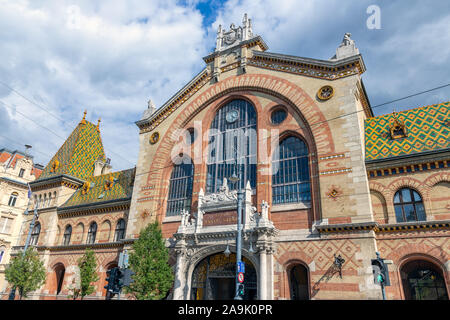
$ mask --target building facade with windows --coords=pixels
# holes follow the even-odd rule
[[[86,111],[84,117],[44,169],[39,178],[30,183],[33,196],[30,211],[37,209],[38,218],[30,234],[30,245],[38,251],[47,271],[46,283],[38,290],[30,295],[30,299],[67,299],[71,288],[76,287],[79,282],[78,260],[88,248],[94,249],[100,278],[95,285],[96,289],[91,298],[96,299],[105,295],[104,287],[107,269],[117,267],[118,257],[123,245],[134,177],[134,168],[112,173],[110,160],[106,158],[100,134],[99,121],[96,125],[86,120]],[[12,248],[12,256],[16,255],[23,249],[30,228],[30,224],[33,214],[26,216],[19,239]],[[10,291],[10,286],[3,291],[3,299],[7,299]]]
[[[366,65],[350,34],[346,34],[331,60],[320,60],[267,52],[268,47],[261,37],[253,34],[250,20],[245,16],[240,26],[231,25],[228,31],[219,26],[215,51],[204,58],[205,68],[158,110],[151,103],[137,124],[140,130],[140,149],[126,237],[130,242],[137,237],[142,226],[156,219],[160,222],[170,250],[176,279],[170,299],[232,299],[235,291],[235,272],[238,192],[244,193],[242,221],[245,299],[382,299],[381,287],[374,283],[372,264],[377,252],[387,261],[391,285],[386,288],[387,299],[448,299],[449,279],[449,244],[450,202],[448,161],[450,156],[449,121],[449,102],[374,117],[362,80]]]
[[[23,226],[23,217],[28,204],[28,188],[27,183],[31,182],[39,177],[43,169],[41,165],[33,163],[33,157],[23,152],[17,150],[13,151],[4,148],[0,150],[0,292],[6,288],[7,284],[4,277],[5,266],[9,263],[11,249],[16,243]]]

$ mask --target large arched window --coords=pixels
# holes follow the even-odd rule
[[[72,232],[72,228],[71,225],[67,225],[65,229],[65,230],[63,238],[63,245],[69,245],[70,243],[71,236]]]
[[[96,222],[92,222],[90,226],[88,231],[87,242],[88,244],[92,244],[96,242],[95,241],[97,230],[97,224]]]
[[[217,192],[222,185],[224,178],[228,179],[228,185],[231,190],[237,189],[237,183],[230,182],[228,178],[234,173],[238,174],[241,169],[241,176],[245,178],[240,180],[241,188],[245,187],[246,181],[250,181],[252,189],[256,187],[256,157],[257,153],[256,112],[253,106],[245,100],[238,99],[230,102],[218,110],[211,124],[209,135],[209,145],[207,165],[207,170],[206,193],[212,193]],[[238,164],[236,169],[236,159]]]
[[[394,198],[394,203],[396,218],[397,222],[420,221],[425,221],[426,217],[422,199],[419,194],[419,193],[412,189],[408,188],[403,188],[395,193]]]
[[[115,231],[115,236],[114,241],[118,241],[122,240],[125,236],[125,221],[124,219],[120,219],[117,223]]]
[[[272,204],[307,202],[311,201],[310,182],[308,159],[308,149],[305,143],[301,139],[291,136],[281,141],[273,155],[272,168]]]
[[[33,228],[32,231],[30,241],[30,245],[37,245],[38,243],[39,236],[40,234],[41,226],[39,222],[37,222]]]
[[[176,164],[173,168],[172,173],[170,177],[169,190],[169,197],[167,201],[167,216],[173,216],[180,215],[182,210],[191,211],[192,190],[192,186],[194,179],[194,166],[191,160],[186,158],[183,158],[180,164]]]
[[[18,194],[17,192],[13,192],[10,197],[9,200],[8,205],[14,207],[17,199],[18,198]]]

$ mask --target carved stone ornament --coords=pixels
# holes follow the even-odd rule
[[[160,136],[159,132],[154,132],[151,136],[149,140],[150,143],[153,144],[157,143],[159,140]]]
[[[317,97],[321,100],[325,101],[330,99],[334,94],[334,90],[332,86],[327,85],[320,88],[317,93]]]
[[[216,51],[220,51],[237,44],[241,42],[249,39],[253,36],[251,24],[251,19],[247,19],[247,14],[244,15],[242,22],[243,26],[236,27],[233,22],[230,26],[230,30],[226,31],[222,29],[222,25],[219,25],[217,33],[216,44]]]
[[[109,190],[112,189],[112,188],[114,184],[114,177],[112,176],[110,176],[110,178],[106,180],[105,180],[104,184],[104,188],[105,190]]]

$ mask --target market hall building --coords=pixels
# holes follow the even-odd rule
[[[170,250],[175,273],[175,282],[170,299],[232,299],[234,295],[237,221],[237,191],[244,192],[242,225],[243,241],[242,255],[245,263],[245,299],[382,299],[380,285],[375,285],[371,263],[377,252],[388,262],[390,286],[386,287],[387,299],[448,299],[449,267],[450,178],[449,173],[449,102],[386,115],[374,117],[362,80],[366,66],[350,34],[346,34],[331,60],[320,60],[267,52],[268,46],[261,37],[253,33],[250,19],[245,15],[241,26],[231,25],[228,31],[219,26],[215,51],[204,58],[205,68],[157,110],[151,102],[137,125],[140,130],[140,148],[126,237],[135,240],[142,227],[155,219],[160,222]]]
[[[242,223],[245,299],[382,299],[380,286],[374,284],[371,262],[377,252],[388,262],[390,286],[386,287],[386,299],[448,299],[449,279],[450,169],[449,102],[374,117],[361,77],[365,70],[364,62],[350,34],[346,34],[331,60],[319,60],[267,52],[268,46],[260,36],[253,34],[250,20],[245,15],[241,26],[231,25],[229,31],[219,27],[215,51],[204,58],[205,68],[158,109],[150,102],[138,124],[140,149],[136,168],[114,172],[103,148],[99,126],[83,118],[37,179],[30,183],[39,217],[31,233],[31,243],[41,255],[47,271],[46,283],[30,299],[66,299],[76,280],[76,263],[86,248],[92,248],[96,256],[99,276],[94,294],[84,299],[104,299],[106,271],[118,265],[119,254],[132,246],[141,229],[156,219],[161,225],[176,278],[168,299],[230,299],[234,297],[237,220],[237,191],[244,192]],[[21,236],[10,254],[17,255],[24,246],[32,216],[25,217]],[[8,289],[1,299],[7,299]]]

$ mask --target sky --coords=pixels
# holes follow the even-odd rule
[[[0,148],[24,151],[24,144],[32,145],[31,153],[35,161],[45,166],[83,117],[83,111],[87,110],[87,120],[96,123],[99,118],[103,144],[115,171],[135,166],[139,150],[139,130],[135,124],[145,110],[149,99],[159,108],[205,67],[202,58],[214,50],[216,33],[219,23],[227,30],[232,22],[240,26],[244,12],[252,21],[253,33],[261,36],[267,44],[270,52],[326,60],[332,57],[346,32],[350,32],[364,60],[367,70],[362,76],[375,116],[450,100],[450,86],[379,107],[377,105],[450,83],[450,2],[446,0],[429,2],[423,1],[354,0],[350,1],[318,0],[231,0],[225,1],[185,0],[181,1],[161,0],[78,0],[0,0]],[[373,6],[379,9],[378,20],[374,20]]]

